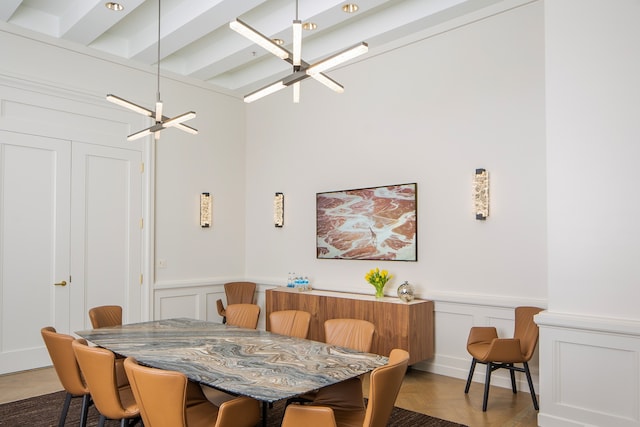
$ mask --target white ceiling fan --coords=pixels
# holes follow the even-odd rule
[[[198,130],[182,123],[196,117],[195,111],[190,111],[171,118],[163,115],[163,105],[160,95],[160,41],[161,35],[160,30],[161,8],[161,0],[158,0],[158,30],[157,53],[157,94],[155,108],[155,112],[151,110],[126,100],[115,95],[109,94],[106,97],[107,100],[121,106],[146,116],[154,118],[155,124],[145,129],[132,134],[127,137],[127,140],[132,141],[154,133],[154,140],[159,140],[161,130],[171,127],[175,127],[191,134],[197,134]]]
[[[239,19],[234,20],[229,24],[230,28],[282,59],[293,65],[293,73],[284,78],[257,90],[245,96],[244,101],[249,103],[292,85],[293,89],[293,102],[298,103],[300,99],[300,82],[309,77],[314,79],[338,93],[344,92],[344,87],[340,84],[326,75],[324,71],[365,53],[369,50],[367,43],[361,42],[347,49],[312,64],[308,63],[301,59],[302,43],[302,23],[298,18],[298,0],[296,0],[296,17],[293,23],[293,53],[287,50]]]

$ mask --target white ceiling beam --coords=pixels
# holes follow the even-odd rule
[[[88,45],[104,33],[131,13],[145,1],[143,0],[119,0],[124,7],[122,11],[115,11],[108,9],[105,5],[105,0],[77,0],[74,5],[66,10],[60,19],[60,34],[61,38],[79,43],[84,45]]]
[[[2,0],[0,3],[0,20],[5,22],[9,20],[18,8],[22,2],[22,0]]]

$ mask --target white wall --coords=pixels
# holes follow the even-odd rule
[[[244,105],[241,100],[212,90],[198,82],[175,78],[162,72],[161,93],[166,115],[172,116],[191,110],[197,111],[197,118],[188,123],[200,131],[195,137],[172,128],[163,131],[155,153],[155,169],[147,162],[147,172],[156,177],[150,198],[155,215],[146,217],[145,227],[152,229],[150,255],[166,261],[166,268],[156,269],[155,281],[148,277],[144,280],[151,287],[162,289],[169,287],[221,283],[230,278],[236,279],[244,277],[245,223],[244,213],[245,187]],[[56,45],[46,37],[18,29],[8,24],[0,23],[0,74],[5,80],[57,92],[62,96],[79,98],[99,109],[125,110],[106,101],[105,94],[112,93],[153,109],[156,97],[156,68],[139,67],[70,44]],[[201,192],[210,192],[213,197],[213,228],[204,230],[199,225],[199,197]],[[126,136],[145,127],[145,119],[131,112],[140,123],[140,128],[123,123],[121,144],[128,144]],[[153,276],[153,259],[149,271]],[[153,301],[153,288],[148,296]]]
[[[360,62],[329,74],[347,88],[341,96],[310,80],[302,83],[302,102],[293,105],[289,89],[250,104],[247,110],[247,236],[247,277],[264,282],[282,284],[288,271],[309,274],[316,288],[373,293],[373,288],[362,278],[371,267],[382,266],[396,276],[386,290],[391,295],[404,279],[414,284],[421,298],[454,293],[546,300],[546,237],[544,98],[544,40],[541,3],[535,3],[469,23],[453,30],[444,26],[423,35],[424,39],[378,56],[370,53]],[[315,258],[315,192],[404,183],[418,182],[418,262],[392,262],[321,260]],[[491,176],[491,214],[486,222],[475,220],[472,211],[471,185],[474,169],[484,166]],[[285,192],[285,227],[277,230],[272,224],[272,199],[275,191]]]
[[[545,9],[547,104],[549,311],[539,316],[540,334],[541,409],[538,422],[544,426],[640,426],[640,289],[638,285],[640,245],[640,196],[637,190],[637,160],[640,156],[640,87],[637,82],[640,70],[640,2],[633,0],[600,1],[567,0],[560,2],[546,1]]]

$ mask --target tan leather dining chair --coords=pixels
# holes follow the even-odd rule
[[[328,344],[345,347],[363,352],[369,352],[371,349],[373,338],[375,331],[375,325],[369,321],[358,319],[351,319],[343,318],[341,319],[332,319],[326,320],[324,324],[325,336],[325,342]]]
[[[117,326],[122,325],[122,307],[117,305],[106,305],[92,308],[89,311],[89,315],[93,329],[99,328]]]
[[[332,345],[349,348],[357,351],[366,352],[370,351],[375,331],[375,325],[368,321],[359,319],[343,318],[325,320],[324,324],[325,336],[325,343]],[[289,398],[288,403],[295,402],[304,402],[313,401],[316,397],[316,391],[312,391],[290,399]],[[338,384],[332,388],[333,392],[340,396],[344,392],[337,389],[348,386],[344,382]],[[361,383],[361,378],[356,379]]]
[[[224,288],[227,302],[227,305],[236,304],[252,304],[254,301],[254,296],[256,287],[256,283],[252,282],[229,282],[224,284]],[[216,300],[218,314],[223,318],[223,323],[226,323],[226,310],[221,299]]]
[[[301,338],[307,338],[310,324],[311,316],[309,312],[297,310],[283,310],[269,313],[270,331],[277,334]]]
[[[388,364],[373,370],[370,377],[368,405],[364,408],[361,382],[357,378],[320,389],[315,400],[309,405],[300,405],[294,404],[287,406],[281,427],[385,427],[388,422],[408,366],[409,353],[400,349],[393,349],[390,354]],[[333,386],[339,386],[340,394],[334,393]]]
[[[491,373],[495,370],[501,368],[509,369],[513,393],[517,393],[515,377],[515,371],[524,372],[528,382],[535,410],[539,408],[528,364],[535,350],[539,335],[539,330],[533,318],[537,314],[544,309],[524,306],[515,308],[515,325],[513,338],[499,338],[495,327],[472,327],[468,338],[467,349],[473,358],[471,364],[468,378],[465,388],[465,393],[468,393],[472,380],[476,363],[486,364],[486,371],[483,401],[483,411],[486,411],[490,385]],[[513,363],[522,363],[524,367],[516,367]]]
[[[88,387],[85,383],[72,348],[72,343],[75,338],[69,335],[58,333],[55,328],[49,326],[41,329],[41,333],[57,375],[66,393],[65,401],[60,415],[58,427],[64,427],[69,407],[72,399],[82,397],[82,401],[80,421],[80,427],[86,426],[88,409],[92,403]]]
[[[253,304],[232,304],[227,307],[226,311],[227,323],[229,325],[250,329],[256,329],[257,327],[260,311],[260,306]]]
[[[129,384],[118,386],[116,370],[116,361],[114,353],[104,348],[88,346],[85,339],[77,339],[72,342],[72,347],[81,370],[87,384],[95,405],[100,415],[99,426],[102,427],[107,419],[120,420],[121,427],[134,425],[141,420],[139,409],[132,392]]]
[[[135,398],[139,405],[145,427],[254,427],[260,422],[260,409],[258,401],[247,397],[237,397],[222,403],[219,407],[208,401],[201,388],[197,383],[189,381],[185,375],[179,372],[156,369],[139,365],[135,359],[128,357],[125,361],[125,367]]]

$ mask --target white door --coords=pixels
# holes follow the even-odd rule
[[[69,231],[71,142],[62,140],[0,131],[0,354],[0,374],[51,364],[39,332],[42,327],[50,325],[63,332],[69,332]]]
[[[0,374],[51,365],[50,359],[40,335],[40,328],[51,325],[64,334],[90,328],[88,309],[98,305],[114,304],[123,306],[123,322],[140,322],[142,310],[141,291],[142,253],[142,190],[141,153],[137,151],[8,132],[0,132]]]
[[[119,305],[123,307],[123,323],[141,322],[141,318],[142,200],[141,153],[137,151],[73,142],[72,162],[71,261],[71,328],[75,331],[91,328],[87,311],[92,307],[102,305]]]

